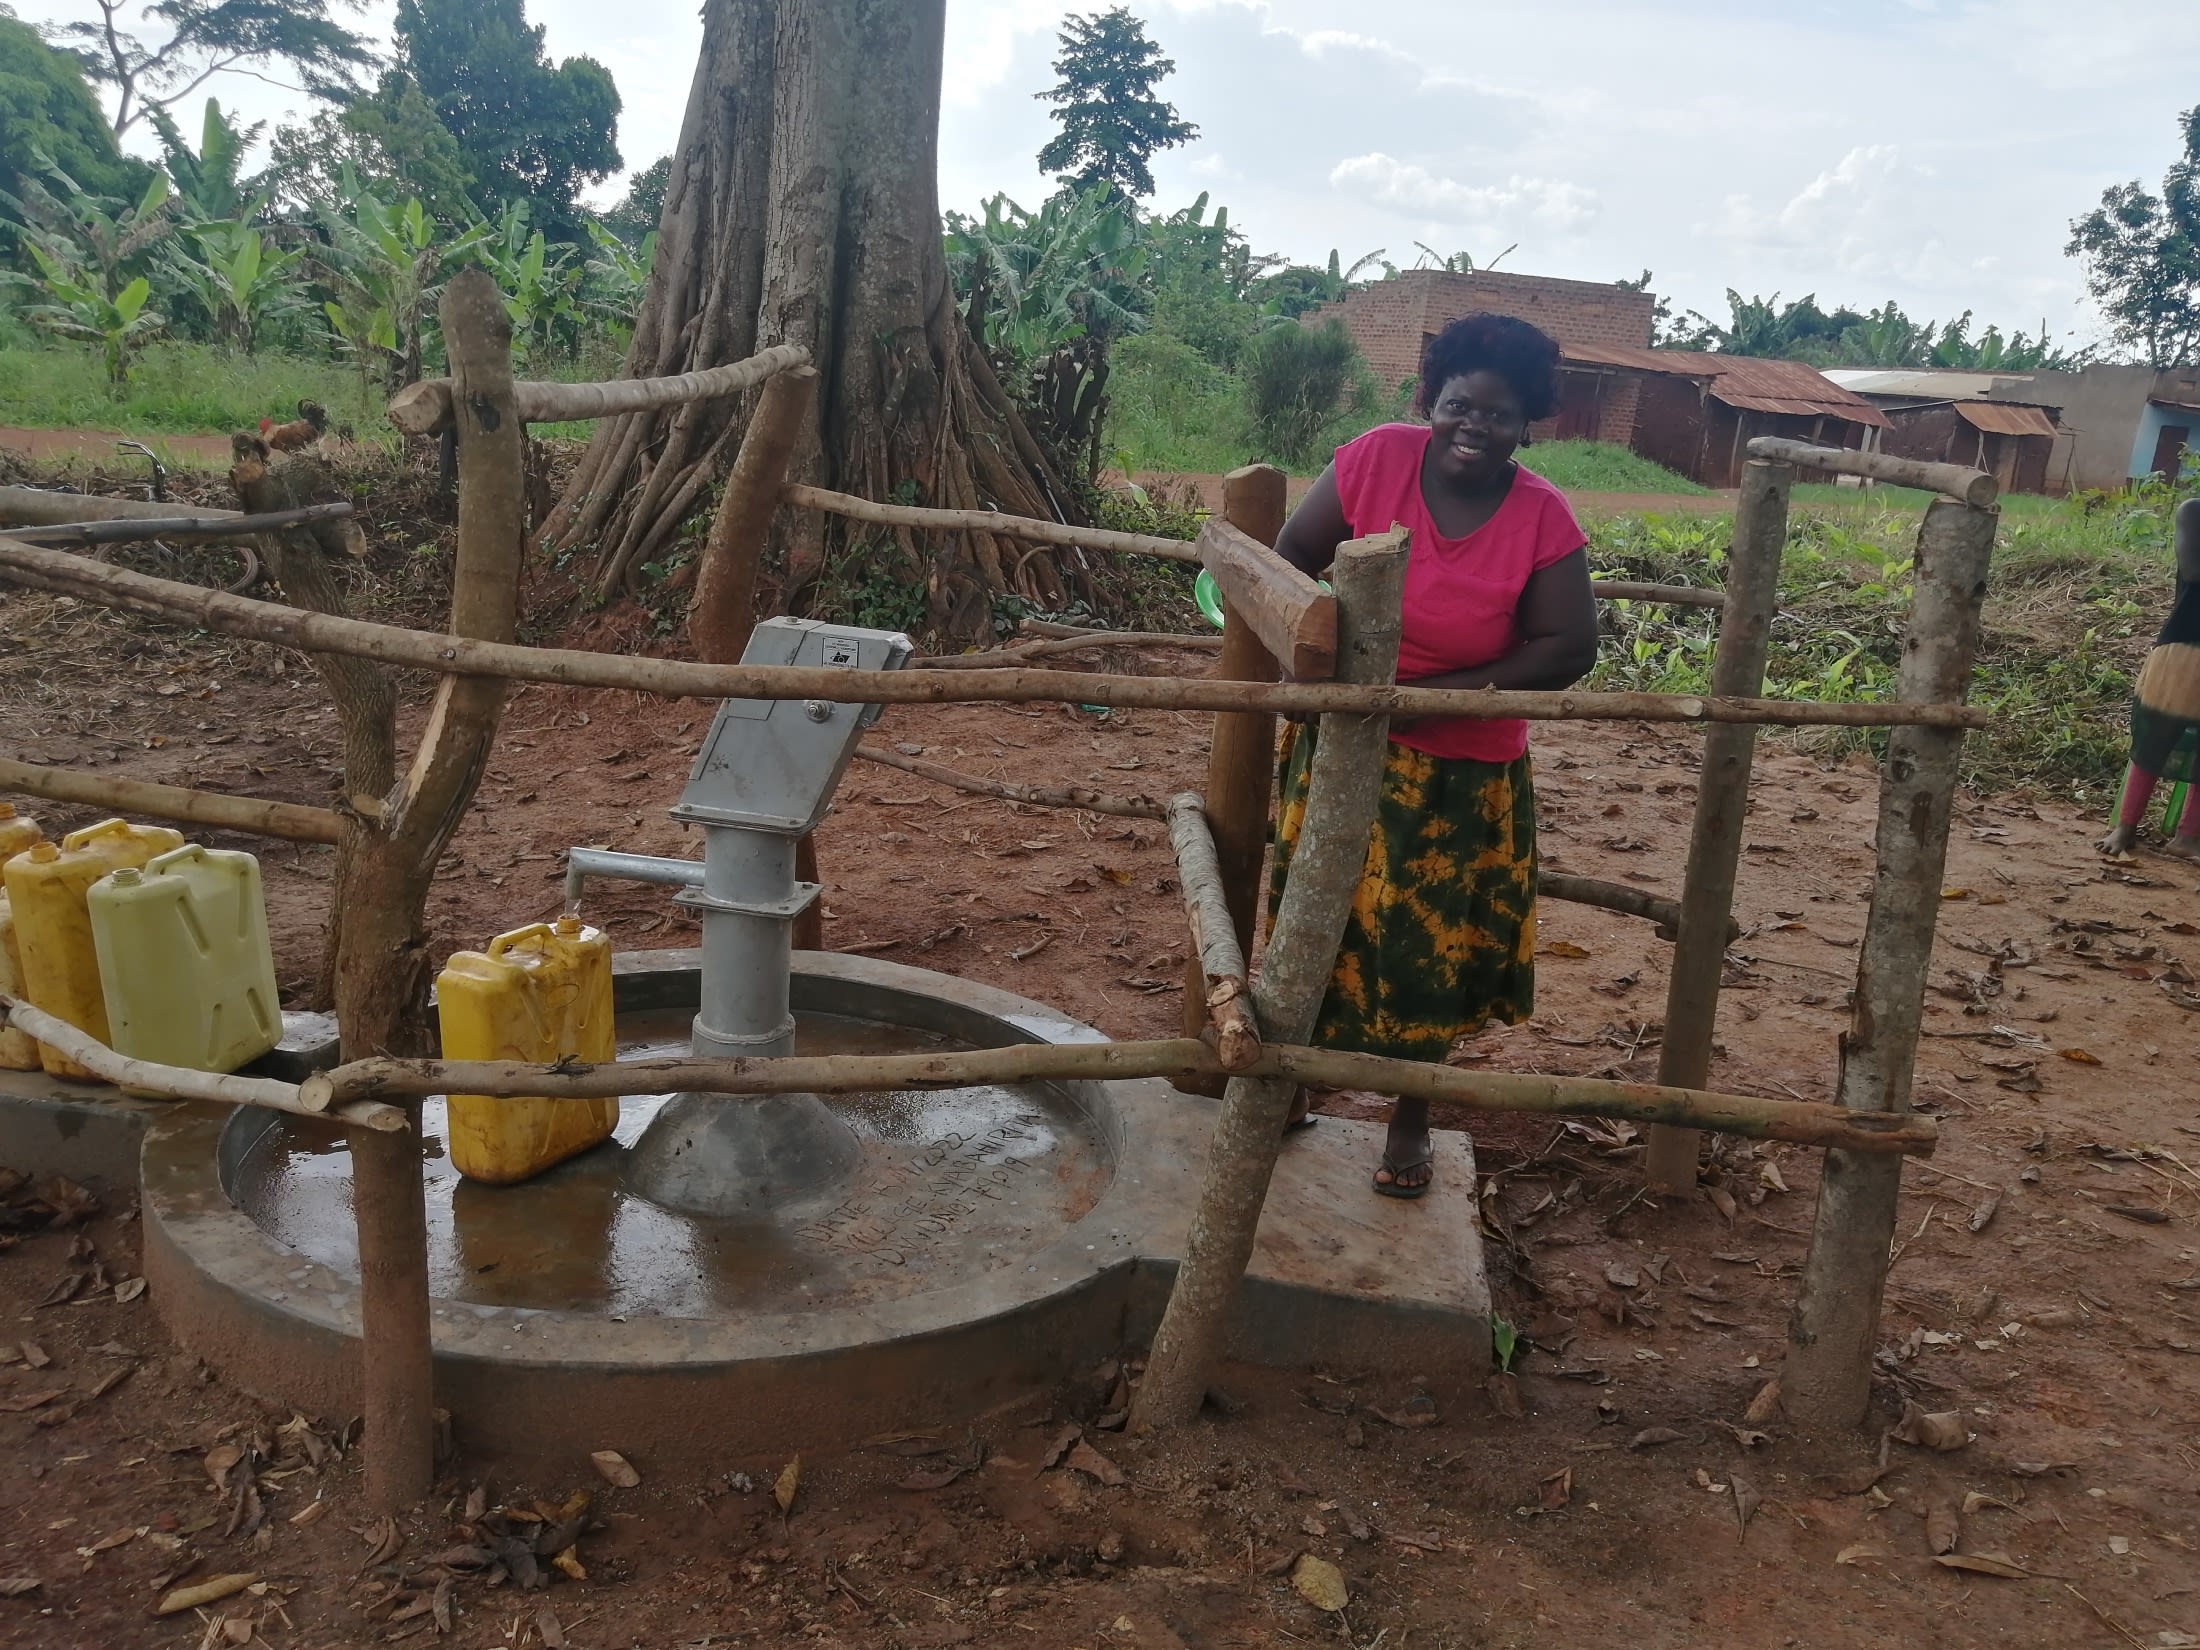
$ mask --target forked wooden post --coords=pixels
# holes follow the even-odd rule
[[[413,1107],[408,1129],[394,1134],[353,1127],[349,1133],[361,1285],[363,1407],[368,1500],[379,1511],[395,1512],[421,1501],[433,1488],[435,1419],[427,1233],[418,1108]],[[461,471],[450,627],[453,635],[508,641],[514,635],[526,528],[524,427],[515,401],[508,320],[493,280],[471,269],[450,281],[440,303]],[[474,795],[498,726],[507,684],[446,675],[439,687],[414,759],[377,831],[364,841],[354,896],[387,907],[404,905],[401,947],[415,952],[418,897]],[[412,1018],[425,1001],[411,983],[427,960],[356,955],[355,941],[375,934],[363,911],[348,911],[337,998],[346,1051],[384,1047],[419,1034]]]
[[[1188,1243],[1135,1405],[1132,1420],[1142,1432],[1182,1424],[1195,1417],[1223,1345],[1230,1311],[1251,1258],[1295,1083],[1288,1078],[1231,1078],[1216,1122]],[[1363,871],[1381,792],[1389,717],[1325,715],[1315,753],[1303,823],[1254,994],[1256,1019],[1263,1038],[1302,1045],[1313,1031]],[[1386,683],[1395,679],[1408,544],[1402,530],[1339,547],[1333,572],[1339,617],[1338,676],[1349,683]]]
[[[1877,872],[1855,987],[1851,1026],[1842,1043],[1838,1102],[1851,1110],[1901,1113],[1909,1107],[1963,736],[1961,731],[1902,727],[1889,734],[1876,836]],[[1896,1220],[1901,1169],[1846,1150],[1827,1151],[1811,1239],[1794,1313],[1782,1383],[1789,1416],[1806,1429],[1854,1428],[1867,1418],[1879,1317]],[[1917,543],[1912,607],[1898,676],[1898,697],[1907,702],[1961,702],[1970,684],[1998,511],[1942,499],[1929,506]]]
[[[1268,832],[1275,762],[1276,718],[1268,712],[1218,712],[1214,718],[1205,796],[1208,822],[1214,838],[1224,896],[1242,955],[1251,958]],[[1223,481],[1223,518],[1262,545],[1273,546],[1286,518],[1286,476],[1275,466],[1251,465],[1232,472]],[[1223,679],[1270,682],[1277,678],[1277,663],[1248,625],[1225,601],[1222,653],[1212,674]],[[1208,985],[1200,957],[1191,956],[1186,961],[1182,1023],[1186,1036],[1198,1036],[1209,1022]],[[1219,1095],[1219,1085],[1201,1085]]]
[[[1708,1079],[1734,890],[1742,850],[1757,730],[1722,724],[1706,731],[1669,985],[1657,1081],[1664,1085],[1702,1089]],[[1745,467],[1735,520],[1725,599],[1712,669],[1711,693],[1754,697],[1762,692],[1795,470],[1786,464],[1752,458]],[[1649,1133],[1644,1169],[1652,1191],[1690,1193],[1696,1184],[1699,1131],[1656,1126]]]

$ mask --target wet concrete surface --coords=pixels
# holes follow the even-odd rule
[[[858,1305],[939,1289],[1013,1264],[1050,1245],[1097,1203],[1115,1169],[1100,1128],[1063,1092],[1046,1084],[828,1096],[825,1102],[851,1126],[863,1154],[854,1176],[834,1195],[793,1205],[776,1218],[713,1218],[660,1208],[626,1189],[629,1150],[670,1096],[627,1097],[614,1138],[531,1181],[509,1187],[474,1183],[457,1175],[444,1148],[442,1101],[426,1106],[424,1158],[432,1290],[437,1299],[481,1306],[625,1315],[700,1317]],[[229,1191],[240,1207],[279,1245],[356,1279],[348,1149],[327,1130],[281,1118],[263,1132],[231,1171]],[[836,1016],[798,1016],[797,1053],[913,1053],[963,1046],[935,1034]],[[688,1017],[672,1011],[622,1017],[622,1057],[685,1054]]]

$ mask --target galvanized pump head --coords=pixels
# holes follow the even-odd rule
[[[673,817],[704,828],[703,882],[675,897],[697,915],[703,931],[700,999],[690,1044],[698,1059],[785,1055],[793,1050],[794,1023],[790,1008],[791,923],[821,890],[794,878],[794,846],[823,816],[863,729],[876,721],[882,707],[831,701],[747,700],[723,701]],[[855,1168],[860,1151],[850,1130],[813,1094],[786,1094],[746,1102],[686,1095],[667,1103],[632,1149],[628,1182],[636,1193],[664,1206],[710,1215],[765,1214],[830,1191]],[[794,619],[772,619],[756,626],[743,663],[872,670],[899,669],[914,649],[901,634]]]

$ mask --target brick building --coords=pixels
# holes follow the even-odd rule
[[[1490,271],[1461,272],[1410,270],[1352,292],[1343,299],[1308,312],[1301,320],[1310,325],[1332,317],[1340,320],[1387,389],[1417,377],[1424,344],[1450,322],[1477,310],[1504,314],[1530,321],[1565,345],[1598,345],[1645,349],[1651,344],[1655,299],[1648,293],[1608,284]]]

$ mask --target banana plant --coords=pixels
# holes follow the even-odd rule
[[[173,233],[173,197],[167,177],[156,172],[135,204],[91,193],[58,167],[48,167],[45,179],[27,179],[20,199],[0,196],[0,203],[15,207],[26,244],[42,248],[51,261],[81,275],[95,274],[104,298],[115,300],[140,273],[149,253]]]
[[[528,231],[528,209],[524,202],[512,202],[493,230],[483,225],[476,256],[497,282],[516,336],[530,348],[548,350],[562,343],[570,348],[578,343],[578,296],[587,272],[568,245],[550,249],[541,230]]]
[[[587,260],[584,280],[577,300],[583,312],[602,326],[630,330],[645,293],[659,243],[658,231],[649,232],[637,248],[631,247],[603,225],[591,220],[584,225],[596,252]]]
[[[337,336],[357,356],[363,376],[379,365],[388,389],[402,388],[423,376],[430,319],[446,274],[480,246],[490,231],[478,224],[448,241],[439,240],[439,227],[416,196],[401,206],[387,205],[367,190],[347,167],[337,205],[320,213],[327,242],[314,257],[332,292],[323,310]]]
[[[179,250],[169,258],[170,273],[210,319],[219,343],[250,356],[267,327],[281,319],[301,313],[308,307],[298,274],[305,257],[304,249],[270,250],[259,230],[237,223],[201,223],[186,231],[186,238],[195,246],[197,255]]]
[[[102,350],[111,394],[119,400],[126,387],[131,352],[164,327],[166,318],[147,307],[151,296],[150,282],[141,275],[111,296],[92,273],[61,260],[34,239],[24,244],[38,272],[34,283],[44,300],[24,306],[22,314],[34,325],[61,336],[98,342]]]

